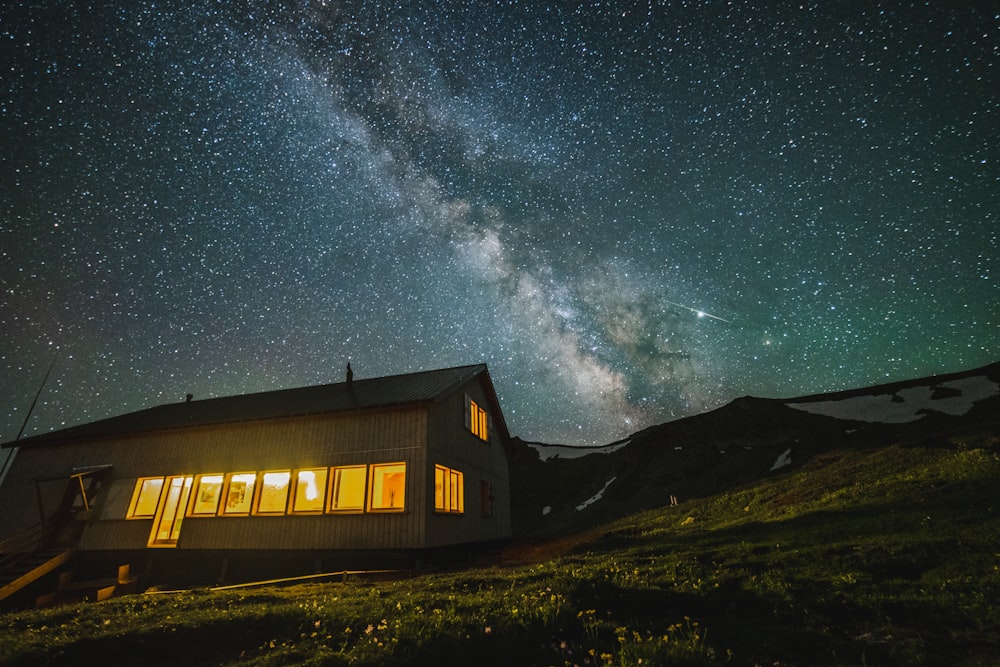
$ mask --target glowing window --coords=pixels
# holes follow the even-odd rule
[[[218,510],[219,503],[222,493],[224,478],[223,474],[214,474],[210,475],[201,475],[196,478],[194,497],[190,513],[193,516],[208,516],[215,515]]]
[[[153,478],[140,478],[136,483],[126,516],[128,519],[150,518],[154,517],[164,482],[163,476]]]
[[[435,510],[439,512],[447,512],[460,513],[464,512],[464,475],[459,471],[436,465],[435,470]]]
[[[364,508],[367,468],[364,464],[356,466],[333,467],[333,487],[331,495],[330,510],[336,512],[362,512]]]
[[[489,441],[489,418],[487,412],[474,401],[470,397],[466,396],[466,416],[465,414],[466,427],[476,436],[482,440]]]
[[[390,464],[376,464],[371,466],[371,476],[369,490],[369,510],[402,510],[404,506],[405,480],[405,463],[392,463]]]
[[[249,473],[230,473],[227,477],[226,489],[224,495],[225,503],[221,512],[225,515],[244,515],[249,514],[252,505],[257,473]]]
[[[295,478],[295,487],[292,512],[323,512],[328,471],[324,469],[310,469],[297,471]]]
[[[286,508],[291,475],[290,471],[274,471],[263,473],[261,477],[260,495],[257,505],[257,514],[283,514]]]
[[[193,476],[168,477],[166,491],[158,508],[158,512],[154,520],[154,526],[146,546],[155,547],[175,547],[179,538],[180,532],[193,483]]]

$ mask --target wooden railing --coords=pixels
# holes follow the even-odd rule
[[[4,570],[7,565],[25,553],[37,550],[48,534],[47,527],[41,522],[22,532],[0,540],[0,573]]]

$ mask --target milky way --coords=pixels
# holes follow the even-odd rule
[[[114,3],[6,2],[0,10],[0,408],[0,441],[14,440],[51,361],[56,362],[25,432],[29,434],[168,402],[340,381],[349,360],[359,378],[481,362],[488,363],[512,432],[529,440],[594,445],[746,395],[788,397],[975,367],[1000,359],[1000,168],[1000,19],[993,3],[817,2],[518,3],[514,2],[135,2]]]

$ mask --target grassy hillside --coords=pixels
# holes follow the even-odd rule
[[[716,495],[644,512],[558,540],[518,542],[489,562],[463,571],[420,575],[402,580],[120,597],[106,602],[8,614],[0,617],[0,663],[22,665],[140,662],[144,664],[489,665],[993,665],[1000,654],[1000,509],[995,489],[1000,478],[1000,443],[994,428],[976,428],[920,444],[826,450],[798,468]]]
[[[774,472],[775,464],[790,458],[793,468],[832,450],[878,448],[891,443],[913,443],[934,446],[959,432],[1000,430],[1000,397],[995,390],[1000,381],[1000,363],[969,371],[790,400],[745,397],[710,412],[654,426],[631,436],[625,446],[604,448],[605,452],[573,458],[588,448],[534,446],[517,441],[512,449],[511,478],[515,535],[556,536],[576,532],[644,510],[668,505],[672,496],[682,499],[702,498],[787,471],[782,467]],[[885,417],[898,408],[913,414],[903,422],[851,420],[859,414],[836,418],[794,409],[790,406],[852,400],[878,405]],[[992,390],[976,394],[975,384],[991,385]],[[539,453],[558,455],[544,461]],[[965,391],[954,389],[956,381]]]

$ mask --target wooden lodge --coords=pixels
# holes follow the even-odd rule
[[[11,456],[0,485],[0,600],[42,578],[84,581],[106,576],[145,586],[207,584],[353,568],[404,567],[470,553],[474,546],[509,539],[511,528],[507,453],[510,439],[486,365],[482,364],[371,379],[352,379],[334,384],[169,404],[40,435],[3,446]]]

